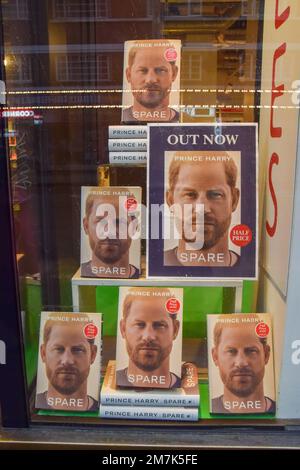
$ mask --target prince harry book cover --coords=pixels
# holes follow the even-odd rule
[[[125,387],[163,389],[176,389],[181,387],[182,336],[183,288],[147,287],[119,287],[119,305],[116,362],[116,386]]]
[[[81,273],[81,277],[118,278],[138,278],[140,274],[141,228],[141,195],[142,191],[140,187],[106,186],[108,187],[82,187],[81,198]]]
[[[209,378],[210,413],[215,414],[272,414],[276,413],[272,330],[272,322],[270,314],[251,313],[247,314],[233,314],[207,315],[208,360]]]
[[[148,207],[152,209],[148,211],[147,264],[147,277],[152,278],[183,278],[190,277],[202,279],[257,279],[257,203],[257,126],[253,124],[234,125],[228,124],[148,124],[149,140],[148,167]],[[155,207],[160,207],[160,213],[153,211]]]
[[[36,400],[35,405],[37,409],[50,410],[79,411],[87,411],[94,412],[99,409],[100,376],[101,368],[102,324],[102,315],[98,313],[43,312],[41,314]]]
[[[123,97],[122,102],[122,122],[129,124],[152,122],[179,122],[180,86],[180,75],[181,41],[168,39],[155,39],[151,40],[144,40],[126,41],[124,45]]]

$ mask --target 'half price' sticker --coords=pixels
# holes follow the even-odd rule
[[[238,246],[243,247],[247,246],[252,240],[252,231],[248,226],[244,224],[240,224],[235,226],[231,229],[230,236],[232,243]]]
[[[97,337],[98,333],[98,327],[92,323],[88,323],[84,328],[84,334],[87,339],[94,339]]]
[[[167,300],[166,305],[166,309],[169,314],[176,314],[179,312],[181,305],[179,300],[174,297]]]

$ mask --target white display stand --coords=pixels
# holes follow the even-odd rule
[[[148,279],[143,276],[137,279],[94,278],[84,277],[80,277],[80,267],[73,276],[71,280],[72,288],[72,297],[73,311],[79,311],[79,290],[80,286],[154,286],[165,285],[169,286],[190,287],[228,287],[235,288],[235,312],[241,312],[242,308],[242,298],[243,280],[226,280],[219,281],[215,279],[211,280],[205,280],[201,281],[191,278],[171,280],[165,279],[165,282],[160,279],[156,280],[152,278]]]

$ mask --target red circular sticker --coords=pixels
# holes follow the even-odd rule
[[[136,210],[138,205],[137,201],[134,197],[131,197],[127,198],[125,203],[125,207],[128,212],[132,212]]]
[[[236,245],[242,247],[247,246],[252,240],[252,230],[246,225],[242,224],[234,226],[231,230],[230,235],[230,237],[231,241]]]
[[[95,339],[98,334],[98,327],[92,323],[88,323],[84,328],[84,334],[87,339]]]
[[[166,305],[166,310],[171,314],[176,314],[179,312],[180,308],[180,302],[178,299],[174,298],[171,298],[167,300]]]
[[[262,338],[266,338],[268,335],[270,330],[268,325],[262,321],[256,325],[256,326],[255,330],[258,337]]]
[[[169,62],[175,62],[177,58],[177,53],[176,49],[171,47],[172,48],[168,48],[165,52],[165,59]]]

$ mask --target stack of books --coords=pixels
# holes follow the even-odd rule
[[[109,163],[114,164],[146,164],[147,158],[147,125],[134,125],[130,126],[124,125],[116,125],[114,126],[109,126],[108,144],[109,156]]]
[[[197,421],[200,402],[200,398],[198,382],[198,371],[196,366],[192,363],[184,363],[182,366],[182,386],[178,389],[167,390],[149,389],[117,388],[116,383],[116,361],[111,360],[108,364],[100,395],[100,417],[104,418],[125,419],[134,419],[176,421]]]

